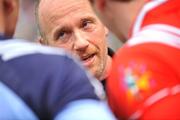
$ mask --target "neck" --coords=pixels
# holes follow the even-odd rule
[[[112,58],[108,55],[107,61],[106,65],[105,70],[101,78],[99,79],[102,80],[106,79],[109,75],[110,70],[112,63]]]

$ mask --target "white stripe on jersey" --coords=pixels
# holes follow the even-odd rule
[[[145,43],[160,43],[180,49],[180,29],[170,26],[161,24],[161,25],[159,24],[157,25],[150,25],[146,27],[143,28],[143,30],[134,35],[132,39],[130,39],[127,43],[128,46],[132,46]]]
[[[142,30],[147,29],[161,30],[162,31],[168,32],[180,37],[180,28],[179,28],[172,26],[164,24],[154,24],[152,25],[148,25],[142,28]]]
[[[11,40],[0,41],[0,55],[1,55],[3,60],[6,61],[22,56],[36,53],[47,54],[59,55],[63,55],[63,56],[65,55],[65,51],[61,49],[48,47],[33,43],[27,42],[23,41],[25,40],[20,40],[15,39]]]
[[[143,107],[149,107],[163,99],[167,98],[167,97],[175,95],[180,94],[180,84],[178,84],[170,88],[165,88],[155,93],[151,96],[148,98],[147,99],[144,103]],[[141,117],[144,112],[144,110],[142,109],[140,109],[138,110],[131,115],[129,119],[131,120],[138,119]]]

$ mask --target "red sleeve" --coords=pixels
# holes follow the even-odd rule
[[[113,110],[118,118],[122,118],[126,119],[130,117],[137,118],[142,117],[145,112],[149,110],[152,106],[168,96],[175,96],[171,93],[174,89],[179,90],[179,79],[173,66],[169,63],[169,59],[166,60],[166,57],[172,57],[160,53],[162,45],[155,45],[155,47],[150,44],[142,44],[144,45],[139,45],[131,47],[125,47],[119,50],[116,56],[115,56],[113,65],[111,73],[107,83],[108,99],[110,105]],[[167,108],[161,105],[155,112],[161,111]],[[178,107],[171,105],[171,108],[175,108],[174,110],[180,109],[180,103]],[[173,103],[176,102],[178,98],[180,101],[180,95],[179,95]],[[154,118],[157,118],[156,114],[154,112]],[[164,115],[159,117],[168,117]],[[173,113],[169,115],[173,115]],[[151,117],[153,116],[151,113]]]

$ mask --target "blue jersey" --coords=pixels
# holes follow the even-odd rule
[[[0,119],[6,118],[13,119],[11,118],[26,119],[54,119],[69,103],[80,100],[85,99],[89,99],[98,101],[100,99],[94,91],[96,91],[90,82],[89,78],[87,74],[83,68],[78,65],[76,61],[75,61],[62,50],[53,48],[45,47],[38,45],[21,41],[22,40],[6,40],[4,41],[0,41]]]

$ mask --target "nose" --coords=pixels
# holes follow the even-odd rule
[[[77,51],[82,51],[86,49],[89,45],[88,36],[84,33],[79,31],[75,33],[75,38],[74,49]]]

